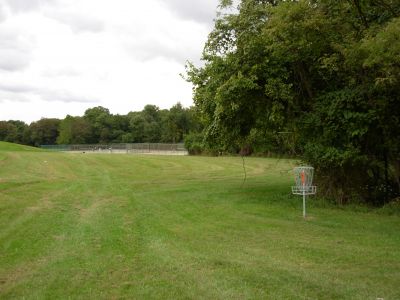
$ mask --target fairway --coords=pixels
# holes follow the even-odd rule
[[[353,211],[310,199],[308,207],[309,218],[303,221],[301,197],[291,196],[293,160],[262,158],[246,158],[247,180],[243,185],[242,159],[238,157],[219,157],[165,156],[53,153],[0,142],[0,298],[49,299],[268,299],[400,299],[400,220],[398,216],[389,216],[374,210]]]

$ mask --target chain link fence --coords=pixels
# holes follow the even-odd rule
[[[174,144],[156,143],[121,143],[117,144],[84,144],[62,145],[41,145],[41,148],[52,151],[76,152],[85,153],[107,153],[148,154],[171,155],[188,155],[188,152],[183,143]]]

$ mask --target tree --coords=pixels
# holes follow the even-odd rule
[[[142,114],[142,122],[143,138],[143,142],[158,142],[160,141],[161,133],[161,125],[160,110],[157,106],[153,105],[146,105],[143,110],[141,116]]]
[[[82,144],[86,143],[90,140],[91,136],[91,129],[90,124],[87,120],[82,117],[74,117],[67,114],[66,118],[61,121],[59,125],[59,135],[57,139],[57,144]]]
[[[42,118],[42,119],[36,122],[32,122],[29,127],[31,138],[32,143],[34,146],[47,145],[55,144],[58,136],[58,127],[60,123],[59,119],[46,118]]]
[[[398,1],[374,1],[370,0],[348,1],[321,0],[309,1],[275,1],[241,0],[236,14],[220,14],[215,23],[215,28],[210,34],[203,53],[204,66],[199,68],[189,63],[187,67],[187,75],[194,88],[194,101],[205,123],[204,137],[209,146],[214,145],[221,148],[255,146],[255,141],[264,140],[264,149],[275,149],[282,146],[280,137],[282,132],[289,133],[286,151],[302,154],[305,161],[314,165],[320,175],[319,183],[326,195],[333,196],[340,202],[347,201],[349,195],[356,195],[369,202],[380,204],[400,194],[399,175],[399,110],[399,72],[400,34],[399,25],[400,5]],[[222,6],[230,5],[233,1],[221,1]]]
[[[110,122],[111,130],[111,139],[113,143],[119,143],[124,142],[124,135],[126,140],[127,135],[126,137],[125,135],[128,131],[129,133],[129,118],[125,115],[120,115],[116,114],[118,115],[112,115]]]
[[[91,133],[88,142],[93,143],[109,143],[112,139],[111,132],[111,128],[112,116],[107,108],[101,106],[96,107],[85,110],[84,119],[90,124],[91,128]]]
[[[21,121],[11,120],[7,121],[0,121],[0,140],[5,141],[22,144],[29,144],[30,142],[29,135],[27,134],[28,132],[28,125],[25,123]]]
[[[108,143],[177,142],[183,141],[184,136],[191,131],[201,131],[200,120],[195,108],[186,109],[179,102],[169,110],[167,109],[160,110],[156,105],[146,105],[142,111],[138,112],[131,112],[126,115],[113,114],[106,108],[100,106],[92,108],[86,110],[83,117],[77,117],[68,115],[63,120],[53,119],[43,119],[33,123],[29,126],[23,122],[19,121],[0,121],[0,140],[20,143],[31,144],[38,146],[44,144],[54,144],[56,141],[58,144],[89,143]]]
[[[0,121],[0,140],[2,141],[13,142],[16,134],[17,130],[16,126],[6,121]]]
[[[130,112],[128,115],[130,135],[124,138],[131,138],[133,142],[137,143],[150,142],[160,142],[161,138],[161,112],[159,108],[154,105],[146,105],[141,112]]]
[[[185,109],[179,102],[175,105],[168,111],[164,115],[163,124],[163,135],[162,139],[167,142],[177,143],[178,142],[182,142],[185,135],[188,134],[191,128],[191,122],[189,110]]]

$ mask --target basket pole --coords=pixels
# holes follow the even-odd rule
[[[305,183],[305,172],[304,169],[301,173],[301,179],[303,191],[303,218],[306,218],[306,200]]]

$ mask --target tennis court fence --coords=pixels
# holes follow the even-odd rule
[[[188,152],[183,143],[170,144],[162,143],[117,143],[113,144],[83,144],[61,145],[41,145],[41,148],[53,151],[75,152],[90,153],[116,153],[139,154],[181,155],[188,155]]]

